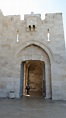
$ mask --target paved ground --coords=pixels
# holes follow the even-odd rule
[[[34,98],[26,97],[22,99],[0,99],[0,118],[66,118],[66,101],[59,101],[45,100],[42,98]]]

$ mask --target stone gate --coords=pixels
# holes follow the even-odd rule
[[[48,99],[50,98],[54,100],[66,100],[66,59],[65,44],[64,35],[63,24],[62,13],[49,13],[45,14],[45,19],[43,20],[41,19],[41,15],[39,14],[34,14],[33,12],[30,14],[24,15],[24,20],[21,20],[19,15],[12,15],[4,16],[1,10],[0,13],[0,97],[8,97],[10,92],[10,91],[14,91],[14,96],[15,98],[19,98],[27,94],[25,89],[27,84],[29,83],[30,87],[30,96],[42,96],[46,99]]]

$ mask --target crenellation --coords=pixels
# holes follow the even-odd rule
[[[15,21],[20,21],[21,20],[20,15],[7,15],[9,16],[4,16],[6,20],[7,18],[8,20],[13,22],[13,21],[17,22]]]
[[[66,67],[66,62],[65,43],[64,37],[63,22],[62,13],[49,13],[45,14],[45,18],[43,21],[41,18],[41,14],[35,14],[33,13],[24,15],[24,20],[21,20],[20,15],[12,15],[4,16],[0,10],[0,68],[1,66],[0,73],[0,97],[7,97],[8,94],[9,96],[9,91],[12,90],[14,90],[14,95],[19,98],[23,93],[23,95],[26,94],[25,89],[28,78],[29,76],[29,83],[31,87],[30,94],[32,95],[33,92],[36,92],[36,95],[38,95],[38,92],[46,98],[49,99],[49,98],[56,99],[62,99],[62,94],[63,96],[63,99],[65,99],[65,93],[63,94],[63,91],[61,94],[61,90],[64,91],[66,90],[66,85],[65,83],[63,87],[62,84],[62,83],[66,81],[66,71],[65,73]],[[41,88],[41,90],[37,89],[39,88]],[[42,83],[45,82],[47,83]],[[24,88],[19,88],[22,87]]]

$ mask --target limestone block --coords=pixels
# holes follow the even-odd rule
[[[28,60],[36,62],[40,61],[44,63],[45,65],[44,72],[45,70],[46,89],[46,98],[50,98],[51,93],[52,91],[52,99],[66,99],[66,93],[65,95],[66,87],[66,58],[65,45],[64,34],[63,25],[62,14],[60,13],[56,13],[46,14],[44,20],[41,19],[41,15],[39,14],[28,14],[24,16],[24,20],[21,20],[19,15],[14,15],[4,16],[0,10],[0,69],[0,97],[7,97],[9,92],[12,90],[14,90],[14,96],[19,98],[20,88],[20,66],[22,62],[26,62]],[[35,67],[37,68],[35,72],[34,70],[33,73],[30,71],[30,78],[29,78],[31,83],[32,88],[36,88],[36,86],[41,86],[40,85],[41,83],[42,75],[39,73],[42,72],[42,69],[40,69],[41,65],[41,63],[39,67],[39,63],[37,63]],[[49,28],[50,38],[50,42],[47,42],[47,36],[48,30]],[[27,30],[27,26],[29,30],[29,26],[31,26],[32,29],[28,32]],[[17,32],[19,37],[19,42],[17,42]],[[34,90],[38,91],[39,89],[39,87],[36,89]],[[34,28],[38,29],[34,31],[33,28]],[[38,84],[37,85],[37,80],[40,83]],[[49,65],[51,66],[47,67],[49,63]],[[38,68],[37,67],[38,64]]]

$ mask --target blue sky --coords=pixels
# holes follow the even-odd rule
[[[66,38],[66,0],[0,0],[0,8],[2,11],[4,15],[11,15],[11,14],[15,15],[20,14],[23,19],[24,15],[24,14],[28,14],[32,12],[36,13],[40,13],[42,17],[43,20],[45,13],[51,13],[62,12],[63,16],[63,21],[65,36],[65,40]]]

